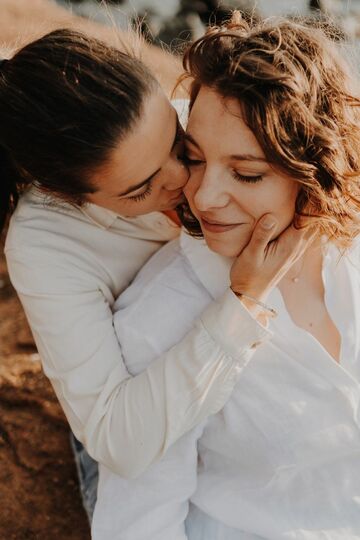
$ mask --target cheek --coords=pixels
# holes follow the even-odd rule
[[[188,181],[189,177],[189,170],[178,158],[172,157],[162,169],[161,175],[157,184],[157,187],[160,189],[164,188],[169,190],[184,189]]]
[[[295,213],[295,207],[296,201],[299,191],[299,187],[298,183],[294,181],[290,181],[291,183],[287,185],[287,190],[283,190],[283,196],[279,195],[278,200],[278,205],[279,221],[282,217],[284,227],[287,227],[292,221],[294,217]]]
[[[186,199],[187,199],[192,210],[194,213],[194,203],[193,203],[195,195],[199,188],[201,181],[201,175],[198,173],[191,172],[186,185],[185,184],[184,191],[183,189]]]
[[[242,196],[238,198],[239,204],[243,206],[256,222],[263,214],[270,213],[276,217],[281,227],[284,228],[290,224],[294,216],[295,204],[299,188],[295,181],[287,179],[275,179],[277,180],[261,183],[254,186],[246,186],[242,191]]]

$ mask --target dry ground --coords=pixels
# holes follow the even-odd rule
[[[42,373],[35,347],[20,304],[9,281],[4,260],[1,255],[0,260],[0,540],[89,540],[90,536],[86,518],[81,503],[77,482],[76,473],[70,449],[67,424],[50,385]]]

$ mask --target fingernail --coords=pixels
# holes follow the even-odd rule
[[[261,226],[265,229],[269,230],[273,228],[275,228],[274,227],[276,223],[274,219],[270,216],[266,216],[261,222]]]

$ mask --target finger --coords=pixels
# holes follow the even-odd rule
[[[264,214],[258,221],[254,229],[250,240],[246,248],[251,253],[253,257],[255,257],[263,254],[267,246],[272,239],[277,222],[274,216],[270,214]]]

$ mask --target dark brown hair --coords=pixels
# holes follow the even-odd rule
[[[301,186],[296,204],[295,226],[300,226],[300,216],[306,217],[306,224],[316,224],[320,234],[325,234],[345,248],[359,232],[360,192],[360,101],[347,67],[339,55],[335,45],[322,29],[286,19],[251,23],[243,20],[239,12],[235,12],[230,22],[222,27],[213,27],[186,50],[184,57],[184,66],[187,76],[192,77],[191,96],[191,107],[202,85],[212,89],[225,99],[236,99],[240,104],[244,120],[256,137],[267,159],[274,167],[298,181]],[[182,221],[192,234],[199,236],[202,230],[185,205],[182,210]]]
[[[4,225],[8,213],[16,204],[20,190],[25,185],[35,182],[42,189],[71,203],[82,204],[85,194],[95,191],[89,173],[105,162],[112,148],[127,134],[141,114],[144,97],[158,84],[145,66],[137,59],[116,49],[107,46],[102,42],[71,30],[63,29],[54,31],[22,48],[9,60],[0,65],[0,228]]]

